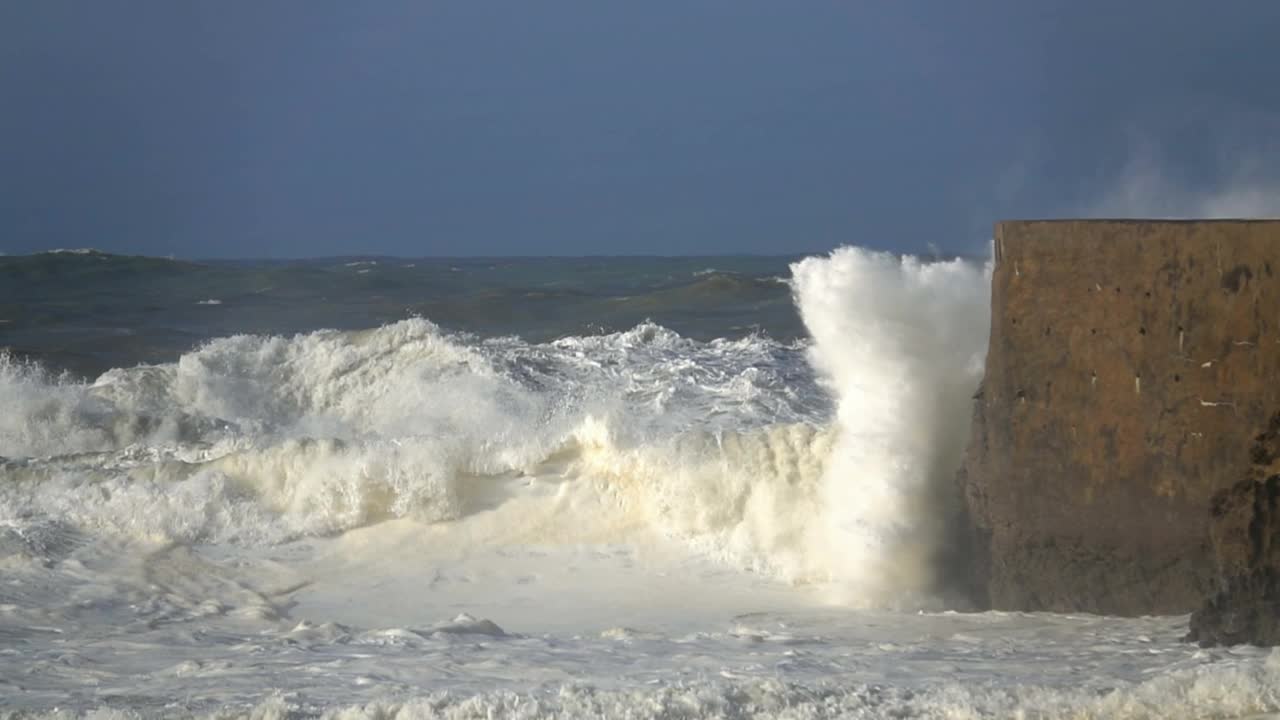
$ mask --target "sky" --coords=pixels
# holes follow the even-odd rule
[[[995,220],[1012,217],[1280,215],[1280,42],[1280,4],[1271,0],[971,0],[790,0],[417,0],[335,1],[11,0],[0,3],[0,252],[22,253],[65,246],[178,257],[228,257],[802,253],[851,244],[894,250],[968,252],[985,245]]]

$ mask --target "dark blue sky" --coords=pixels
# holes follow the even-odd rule
[[[182,256],[791,253],[852,243],[884,248],[970,250],[980,246],[1000,217],[1092,214],[1268,213],[1280,133],[1280,2],[1085,0],[862,2],[451,0],[228,2],[11,0],[0,4],[0,250],[12,253],[68,246]]]

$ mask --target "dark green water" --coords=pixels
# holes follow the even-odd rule
[[[787,283],[791,257],[403,259],[399,258],[336,258],[289,261],[190,261],[89,253],[61,252],[0,258],[0,347],[54,369],[92,377],[110,368],[171,361],[205,341],[235,334],[293,334],[325,328],[358,329],[375,327],[409,317],[426,317],[444,328],[484,337],[517,335],[530,342],[623,331],[650,320],[692,339],[736,338],[759,332],[786,343],[804,335]]]

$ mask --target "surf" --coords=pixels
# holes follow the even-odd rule
[[[685,542],[693,553],[789,583],[838,585],[841,602],[872,607],[911,602],[937,590],[934,563],[947,511],[943,477],[954,469],[967,428],[967,401],[978,380],[985,343],[986,269],[964,261],[928,262],[851,248],[793,265],[792,293],[813,341],[784,345],[761,335],[700,343],[652,323],[619,333],[528,343],[512,336],[485,340],[444,331],[426,319],[412,319],[364,331],[322,331],[291,336],[235,336],[213,340],[171,363],[110,370],[91,382],[78,382],[11,359],[0,360],[0,396],[13,411],[0,424],[0,454],[26,460],[4,491],[8,505],[30,515],[59,515],[96,528],[136,529],[138,515],[155,516],[145,530],[183,542],[276,543],[343,532],[396,518],[446,524],[477,512],[494,512],[541,483],[601,499],[592,518],[557,513],[554,501],[533,515],[549,537],[626,541],[605,528],[640,528]],[[106,503],[79,503],[94,493],[112,498]]]
[[[904,257],[850,248],[795,263],[782,290],[791,296],[804,339],[778,338],[764,331],[686,334],[657,321],[542,338],[466,332],[417,316],[364,328],[222,334],[163,359],[78,377],[9,355],[0,364],[0,659],[0,693],[20,711],[83,713],[102,707],[149,713],[370,716],[679,715],[1035,715],[1047,717],[1148,717],[1183,712],[1228,716],[1275,711],[1275,659],[1264,650],[1202,650],[1180,643],[1185,619],[953,613],[946,572],[953,483],[986,346],[989,269],[981,263]],[[675,286],[708,281],[716,294],[726,282],[703,268],[648,261]],[[200,287],[198,298],[227,298],[226,309],[240,302],[231,287]],[[397,266],[387,259],[361,283]]]

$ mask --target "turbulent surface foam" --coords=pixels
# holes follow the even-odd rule
[[[606,690],[572,686],[541,694],[500,693],[464,698],[445,692],[404,701],[361,704],[323,712],[324,718],[462,718],[621,717],[640,719],[748,717],[766,719],[821,720],[829,718],[950,718],[1034,717],[1043,720],[1151,720],[1174,717],[1273,718],[1280,701],[1280,658],[1272,656],[1263,663],[1234,664],[1173,673],[1126,688],[1102,693],[1041,687],[987,688],[948,684],[922,691],[880,686],[800,685],[777,680],[727,681],[654,689]],[[252,709],[263,718],[289,718],[307,714],[305,709],[276,696]]]
[[[334,623],[278,622],[262,611],[256,624],[273,626],[271,632],[235,632],[245,620],[208,601],[189,610],[203,613],[223,643],[167,637],[167,652],[139,653],[165,629],[134,628],[132,652],[112,657],[105,642],[32,655],[23,690],[59,703],[63,711],[32,713],[45,717],[516,718],[1000,718],[1004,717],[1065,718],[1272,717],[1280,707],[1280,655],[1259,649],[1203,651],[1178,645],[1171,637],[1182,628],[1170,619],[1127,620],[1075,617],[925,615],[900,617],[813,612],[802,615],[749,615],[697,633],[680,634],[612,628],[594,635],[573,637],[512,633],[487,621],[464,615],[414,627],[362,629]],[[86,697],[58,698],[59,681],[79,677],[88,669],[94,673]],[[172,616],[180,600],[163,609]],[[209,581],[186,592],[214,587]]]

